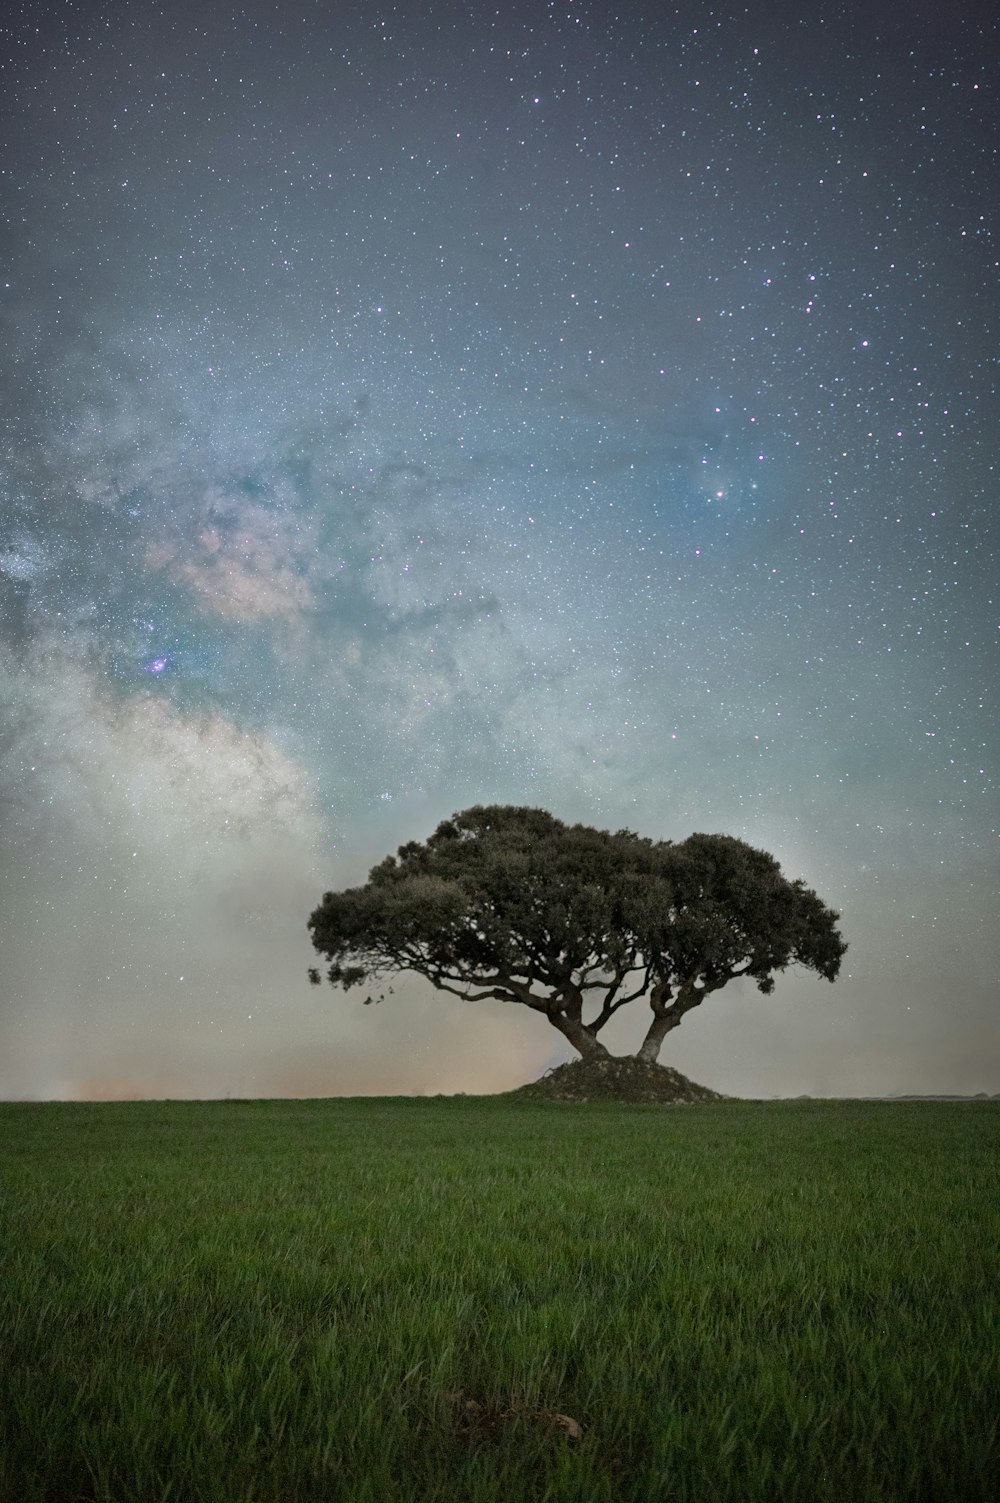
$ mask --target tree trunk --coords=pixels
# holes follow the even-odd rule
[[[636,1058],[645,1063],[656,1064],[663,1040],[668,1032],[679,1025],[685,1013],[698,1005],[711,987],[697,990],[693,982],[686,982],[668,1007],[662,995],[656,987],[650,995],[650,1004],[654,1015],[642,1044],[637,1052]]]
[[[584,1059],[611,1058],[609,1052],[590,1029],[577,1019],[567,1017],[565,1013],[554,1011],[546,1014],[550,1023],[562,1033]]]
[[[644,1063],[653,1064],[657,1063],[662,1043],[667,1033],[678,1024],[680,1018],[674,1018],[667,1012],[652,1019],[646,1035],[635,1057]]]

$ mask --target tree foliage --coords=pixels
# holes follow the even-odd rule
[[[410,842],[372,869],[366,885],[326,895],[308,922],[315,950],[326,959],[328,981],[345,989],[411,972],[464,999],[519,1003],[543,1014],[584,1056],[607,1053],[597,1035],[620,1009],[644,997],[653,1015],[638,1057],[655,1062],[664,1037],[705,996],[739,977],[748,977],[765,993],[773,991],[775,974],[795,964],[833,982],[846,949],[833,912],[800,880],[787,880],[774,857],[731,836],[695,834],[683,842],[651,841],[625,829],[613,834],[578,824],[569,827],[544,810],[510,806],[475,806],[440,824],[426,842]]]

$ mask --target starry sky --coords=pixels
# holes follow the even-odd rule
[[[357,884],[376,860],[471,803],[535,804],[565,819],[662,838],[726,831],[767,849],[839,911],[850,948],[836,986],[788,972],[769,999],[738,982],[687,1018],[660,1058],[715,1089],[746,1096],[1000,1091],[997,906],[998,467],[997,22],[985,3],[545,3],[89,3],[28,3],[0,21],[0,819],[0,1094],[18,1099],[489,1092],[516,1086],[572,1054],[562,1038],[526,1009],[445,999],[414,980],[377,1008],[308,981],[307,917],[326,889]],[[648,1021],[637,1003],[604,1036],[614,1051],[635,1049]]]

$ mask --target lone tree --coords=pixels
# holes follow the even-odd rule
[[[738,977],[749,977],[764,994],[774,989],[774,974],[795,963],[833,982],[847,947],[836,927],[838,917],[802,881],[785,879],[775,858],[731,836],[694,834],[681,843],[651,841],[624,829],[614,834],[577,824],[569,827],[542,809],[508,806],[475,806],[442,823],[425,843],[411,842],[373,868],[364,886],[327,894],[308,922],[314,948],[329,962],[328,981],[347,990],[364,982],[382,985],[396,975],[414,971],[439,989],[473,1002],[488,999],[521,1004],[543,1015],[587,1059],[610,1056],[597,1036],[619,1010],[646,997],[652,1016],[636,1058],[654,1065],[666,1034],[709,995]]]

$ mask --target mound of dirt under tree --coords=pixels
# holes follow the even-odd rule
[[[658,1064],[649,1064],[632,1057],[609,1057],[595,1059],[577,1059],[549,1070],[539,1080],[504,1094],[513,1099],[546,1100],[573,1102],[614,1101],[630,1103],[694,1104],[726,1100],[725,1096],[693,1082],[677,1071]]]

